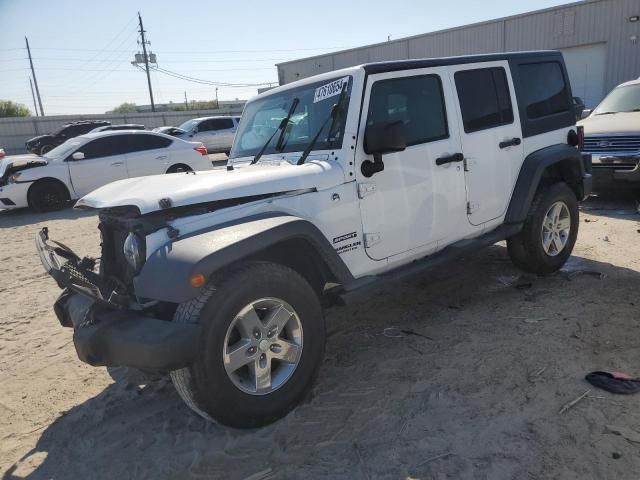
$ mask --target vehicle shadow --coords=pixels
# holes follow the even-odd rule
[[[79,210],[69,207],[58,211],[42,213],[33,211],[27,208],[23,209],[9,210],[0,210],[0,229],[7,228],[24,226],[54,220],[77,219],[95,215],[97,211],[89,210]]]
[[[635,322],[636,310],[628,306],[640,283],[640,272],[574,256],[563,270],[548,276],[525,275],[510,265],[505,246],[497,245],[404,282],[382,286],[366,298],[347,307],[327,310],[328,339],[326,359],[311,397],[281,421],[261,429],[240,431],[209,423],[187,410],[166,378],[143,387],[128,387],[120,381],[107,386],[101,393],[61,415],[43,431],[34,448],[4,473],[3,480],[65,478],[241,479],[296,478],[530,478],[568,478],[572,468],[595,472],[592,479],[624,477],[624,472],[640,471],[640,460],[630,444],[616,446],[624,456],[614,464],[603,459],[603,411],[612,416],[622,408],[602,401],[592,409],[588,401],[575,408],[580,415],[566,415],[561,423],[553,413],[585,389],[584,374],[600,367],[623,367],[637,352],[637,331],[629,336],[628,323]],[[19,467],[36,455],[47,456],[29,475],[18,476]],[[633,409],[624,409],[626,424],[638,423]],[[543,459],[554,458],[552,468]],[[618,350],[606,347],[613,340]],[[601,470],[600,463],[607,465],[606,475]],[[398,330],[387,335],[389,326]]]

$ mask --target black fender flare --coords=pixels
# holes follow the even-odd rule
[[[180,303],[194,298],[200,293],[200,289],[192,286],[190,280],[193,275],[200,273],[208,279],[212,274],[232,264],[255,255],[281,242],[293,239],[301,239],[309,243],[313,250],[330,270],[334,278],[343,284],[353,280],[352,274],[321,231],[311,222],[302,218],[286,214],[262,214],[243,218],[205,230],[197,231],[179,239],[171,241],[151,254],[134,280],[134,290],[137,297],[176,303]]]
[[[520,170],[505,217],[505,223],[521,223],[525,221],[535,194],[546,170],[550,167],[556,165],[561,166],[564,179],[574,191],[580,202],[590,191],[590,175],[585,173],[585,168],[582,155],[578,149],[567,144],[556,144],[533,152],[526,157]]]

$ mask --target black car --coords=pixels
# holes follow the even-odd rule
[[[60,129],[54,133],[37,136],[30,139],[26,142],[26,147],[29,152],[39,155],[44,155],[52,149],[69,139],[86,133],[98,127],[111,125],[111,122],[102,120],[86,120],[66,124]]]

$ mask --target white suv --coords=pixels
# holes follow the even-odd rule
[[[529,52],[366,64],[294,82],[259,96],[247,103],[226,170],[167,178],[162,176],[116,182],[79,200],[77,208],[101,208],[102,255],[98,271],[92,258],[82,258],[49,238],[46,228],[35,239],[44,267],[65,291],[54,307],[63,326],[74,327],[74,342],[80,359],[92,365],[123,366],[169,372],[183,400],[201,416],[237,427],[253,427],[269,423],[287,414],[309,392],[323,359],[325,339],[323,304],[346,299],[352,290],[416,271],[506,238],[512,260],[526,271],[544,274],[558,270],[570,255],[579,230],[578,204],[590,191],[589,159],[580,155],[571,91],[562,56],[557,52]]]
[[[183,123],[177,128],[187,133],[181,135],[182,139],[202,142],[210,153],[224,153],[229,154],[240,119],[240,117],[218,116],[212,117],[203,117],[190,120]]]

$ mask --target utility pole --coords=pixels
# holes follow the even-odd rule
[[[140,12],[138,12],[139,24],[142,44],[144,59],[146,73],[148,82],[148,86],[152,111],[155,112],[155,106],[153,96],[150,74],[149,63],[146,47],[145,31],[143,27],[143,24]],[[36,86],[37,89],[37,83]]]
[[[38,113],[37,107],[34,90],[33,85],[33,83],[30,76],[29,79],[30,85],[34,107],[35,116],[39,116]]]
[[[32,59],[29,45],[28,38],[25,36],[26,45],[32,74],[39,105],[40,107],[40,112],[41,116],[44,116],[44,113],[40,94],[34,68]]]
[[[185,104],[185,106],[186,110],[190,110],[189,109],[188,103],[186,89],[184,92]]]
[[[218,92],[218,88],[217,86],[215,90],[216,96],[216,109],[219,109]]]

